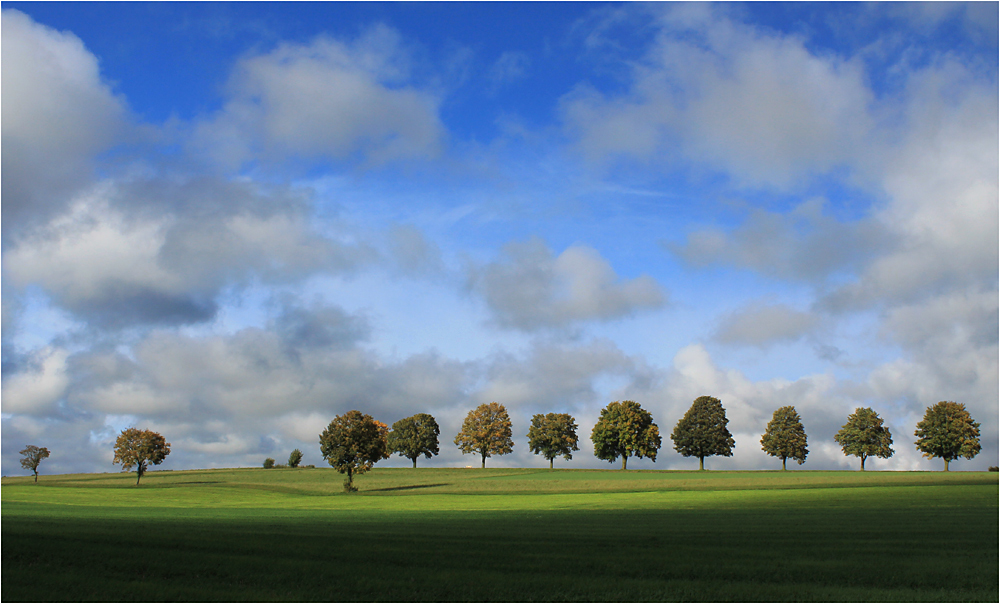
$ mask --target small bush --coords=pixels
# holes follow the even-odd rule
[[[345,478],[343,482],[343,488],[345,493],[357,492],[357,487],[352,484],[350,478]]]
[[[310,469],[314,469],[315,467],[316,466],[311,464],[309,465],[301,466],[304,468]]]
[[[992,472],[996,472],[1000,471],[1000,467],[996,466],[990,466],[988,469],[988,471]]]
[[[264,460],[263,465],[264,468],[267,469],[273,468],[275,465],[275,460],[269,457]]]

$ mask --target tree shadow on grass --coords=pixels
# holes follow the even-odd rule
[[[366,491],[371,492],[391,491],[410,490],[446,486],[450,486],[450,483],[436,483],[434,484],[413,485],[394,487],[389,487],[374,489],[366,489]]]

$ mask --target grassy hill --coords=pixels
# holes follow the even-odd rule
[[[997,473],[697,472],[493,469],[377,469],[355,480],[360,493],[343,494],[338,473],[320,468],[211,470],[149,473],[136,489],[133,474],[42,476],[36,486],[29,477],[2,479],[3,600],[159,600],[647,601],[998,601],[998,490]]]

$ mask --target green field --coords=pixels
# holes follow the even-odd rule
[[[29,477],[2,479],[2,601],[121,601],[220,600],[351,601],[998,601],[998,482],[996,473],[784,472],[700,472],[422,468],[418,469],[377,469],[355,480],[360,493],[342,494],[342,476],[329,469],[256,469],[150,472],[136,489],[134,474],[43,475],[36,486]]]

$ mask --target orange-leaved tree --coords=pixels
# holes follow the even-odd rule
[[[139,430],[133,426],[122,431],[115,443],[113,463],[122,465],[122,471],[128,471],[135,466],[137,470],[137,487],[149,464],[157,465],[161,463],[170,452],[170,443],[167,443],[161,434],[148,430]]]
[[[513,447],[511,422],[505,407],[497,402],[492,402],[488,404],[481,404],[475,409],[469,412],[465,419],[461,430],[455,439],[455,443],[464,453],[479,453],[482,457],[482,467],[485,468],[485,459],[494,455],[502,455],[511,453]]]
[[[353,410],[335,418],[320,436],[320,445],[322,456],[329,464],[347,477],[344,482],[344,492],[350,492],[358,490],[353,484],[353,475],[367,473],[378,461],[389,458],[388,435],[388,426],[357,410]]]

